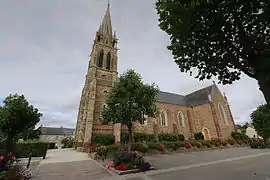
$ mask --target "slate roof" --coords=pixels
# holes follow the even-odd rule
[[[44,135],[73,135],[73,134],[75,131],[76,130],[71,128],[67,128],[59,127],[61,128],[51,127],[41,127],[41,134]]]
[[[209,93],[213,98],[213,94],[216,84],[212,85],[186,95],[185,96],[173,93],[166,92],[160,91],[158,92],[156,97],[157,101],[158,102],[170,104],[173,104],[181,106],[197,106],[202,104],[209,103]]]

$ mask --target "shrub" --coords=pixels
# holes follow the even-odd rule
[[[117,166],[123,164],[123,165],[126,164],[132,163],[130,164],[137,165],[144,164],[144,158],[133,152],[125,152],[121,151],[117,152],[114,156],[113,160],[114,164],[114,166]]]
[[[202,144],[201,142],[196,142],[196,146],[197,148],[201,148]]]
[[[207,140],[203,140],[202,142],[201,140],[202,145],[207,147],[210,148],[212,147],[211,142]]]
[[[133,134],[134,142],[136,143],[140,143],[151,142],[155,140],[155,138],[154,134],[139,133],[135,132]]]
[[[191,140],[193,141],[190,141],[191,146],[194,146],[195,147],[197,143],[197,141],[195,140]]]
[[[184,135],[182,134],[178,134],[178,140],[180,141],[184,141],[185,139]]]
[[[177,141],[178,139],[178,134],[173,134],[161,133],[163,134],[158,134],[159,141],[162,141],[160,142],[165,141],[172,142],[173,141]]]
[[[263,144],[265,143],[259,142],[251,142],[250,145],[251,148],[258,149],[263,149],[267,147],[268,145]]]
[[[159,141],[163,142],[164,141],[168,142],[179,141],[184,141],[185,138],[183,134],[176,134],[162,133],[163,134],[158,134]]]
[[[67,136],[69,137],[64,137],[66,138],[62,139],[61,144],[63,145],[62,148],[72,148],[74,144],[74,138],[70,136]]]
[[[23,158],[29,157],[30,153],[32,153],[32,157],[43,157],[43,159],[45,159],[48,147],[48,142],[38,141],[23,141],[18,143],[17,144],[15,149],[15,153],[14,153],[16,157]]]
[[[231,135],[235,141],[240,140],[247,140],[250,138],[245,134],[243,134],[239,132],[232,132]]]
[[[110,152],[117,152],[121,147],[121,146],[117,144],[114,144],[107,146],[107,151]]]
[[[101,144],[106,146],[111,145],[115,143],[115,139],[114,135],[110,134],[93,134],[92,139],[92,143],[95,144]]]
[[[198,132],[200,133],[195,133],[194,136],[195,140],[204,140],[204,136],[202,132]]]
[[[144,143],[136,143],[131,145],[131,150],[134,151],[138,151],[144,153],[148,152],[148,145]]]
[[[48,145],[48,149],[57,149],[57,147],[55,143],[56,142],[49,142]]]
[[[160,144],[156,143],[147,143],[149,151],[150,149],[153,150],[158,150],[158,145]]]

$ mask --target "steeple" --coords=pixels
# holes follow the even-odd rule
[[[102,35],[107,35],[112,36],[112,27],[111,23],[110,8],[110,4],[108,0],[108,2],[107,9],[101,25],[99,31]]]

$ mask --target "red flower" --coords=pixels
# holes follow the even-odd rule
[[[10,152],[9,151],[8,156],[12,156],[12,153]]]
[[[4,156],[0,156],[0,160],[3,160],[4,158]]]
[[[117,170],[123,171],[128,170],[128,168],[122,164],[119,165],[114,168]]]
[[[16,157],[14,156],[12,156],[12,160],[15,161],[16,159]]]
[[[191,148],[191,147],[190,143],[186,143],[185,146],[187,149]]]
[[[264,140],[260,138],[259,140],[260,142],[264,142]]]

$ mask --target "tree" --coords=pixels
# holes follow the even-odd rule
[[[123,73],[115,83],[111,90],[108,94],[107,101],[107,107],[103,108],[102,114],[103,120],[106,122],[120,123],[127,126],[129,134],[128,150],[130,151],[131,147],[132,139],[132,122],[138,122],[142,124],[146,119],[146,117],[155,117],[157,113],[155,104],[156,100],[155,98],[158,91],[158,87],[154,84],[150,85],[143,83],[141,76],[137,74],[134,70],[128,70],[127,72]]]
[[[182,72],[189,72],[191,76],[194,68],[198,70],[196,77],[200,80],[209,79],[214,76],[218,77],[219,83],[226,84],[230,84],[239,79],[242,72],[258,81],[259,86],[265,97],[267,104],[270,104],[270,20],[269,16],[270,10],[270,0],[180,0],[158,0],[156,4],[157,12],[159,16],[159,27],[163,30],[170,36],[171,44],[167,47],[171,50],[176,63]]]
[[[19,137],[25,130],[35,126],[40,120],[41,114],[38,109],[29,104],[25,97],[22,95],[14,94],[16,95],[11,95],[7,96],[5,100],[3,101],[4,105],[1,107],[0,105],[0,130],[6,137],[5,144],[6,152],[11,152],[13,149],[14,144]]]
[[[259,135],[264,138],[265,141],[268,141],[270,136],[270,110],[267,106],[266,104],[264,105],[259,106],[256,110],[252,112],[250,116],[252,121],[252,125],[253,125],[258,134]]]
[[[248,127],[248,123],[243,124],[245,125],[241,125],[239,124],[235,126],[237,126],[237,130],[238,128],[241,132],[241,134],[246,135],[246,131]]]
[[[39,138],[41,134],[41,127],[40,127],[36,129],[35,130],[35,126],[32,127],[28,128],[30,129],[23,130],[25,131],[21,134],[20,138],[22,138],[24,140],[28,140],[39,139]]]

